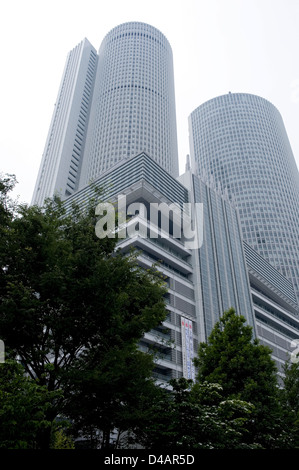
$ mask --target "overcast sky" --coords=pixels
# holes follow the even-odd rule
[[[228,92],[239,92],[252,93],[266,98],[276,106],[282,115],[296,160],[299,167],[299,0],[146,0],[9,0],[2,3],[0,21],[1,73],[0,77],[1,97],[0,171],[16,174],[19,183],[16,192],[22,201],[30,203],[66,59],[67,53],[85,37],[98,49],[104,36],[116,25],[129,21],[142,21],[157,27],[168,39],[172,47],[174,60],[177,118],[180,170],[184,172],[185,158],[189,152],[188,133],[188,116],[197,107],[205,101]]]

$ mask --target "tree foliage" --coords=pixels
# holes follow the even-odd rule
[[[99,377],[97,385],[105,394],[98,393],[96,407],[102,409],[101,419],[96,422],[100,428],[109,420],[113,423],[111,403],[133,394],[134,382],[129,383],[126,379],[126,371],[129,367],[133,378],[137,377],[136,384],[141,385],[136,364],[141,361],[137,345],[144,333],[162,322],[166,315],[163,282],[155,269],[145,271],[139,266],[135,255],[124,256],[115,250],[116,240],[110,238],[98,239],[95,234],[94,206],[92,202],[84,212],[75,206],[70,214],[66,214],[62,203],[58,198],[48,201],[43,208],[19,205],[14,213],[3,206],[6,218],[5,243],[1,243],[0,324],[0,338],[4,340],[8,352],[20,358],[29,376],[49,391],[62,390],[64,394],[60,401],[54,403],[47,411],[47,418],[51,423],[64,409],[70,409],[70,397],[76,397],[84,390],[88,400],[93,397],[94,391],[86,386],[94,384],[92,377]],[[49,447],[50,435],[47,431],[41,438],[40,447]],[[152,361],[151,356],[145,366],[147,376],[151,375]],[[10,183],[2,181],[5,201]],[[70,377],[76,378],[71,385]]]
[[[171,381],[172,390],[164,391],[159,400],[148,405],[149,413],[139,432],[146,447],[176,447],[208,449],[254,449],[259,448],[270,449],[298,447],[298,364],[293,364],[286,367],[286,376],[283,390],[279,390],[276,367],[271,357],[271,350],[261,344],[253,336],[253,332],[243,316],[236,315],[235,310],[231,309],[222,315],[220,321],[216,323],[206,343],[201,343],[194,361],[197,368],[196,384],[185,380]]]
[[[224,313],[220,320],[215,325],[207,343],[201,343],[195,361],[198,372],[197,379],[200,383],[205,381],[219,384],[223,387],[224,397],[243,400],[254,405],[251,420],[248,427],[248,442],[254,442],[266,448],[286,447],[294,445],[289,438],[289,433],[284,418],[280,401],[276,366],[271,357],[271,349],[261,344],[254,338],[252,328],[246,324],[245,318],[236,314],[233,308]]]
[[[138,345],[144,333],[161,324],[167,314],[163,297],[166,292],[163,281],[155,268],[144,272],[133,253],[126,257],[116,250],[116,239],[95,237],[94,201],[83,211],[75,205],[67,215],[62,202],[56,198],[47,202],[43,208],[18,205],[8,196],[15,183],[15,178],[9,175],[0,179],[0,339],[4,340],[8,361],[0,366],[0,448],[74,448],[69,433],[82,438],[89,447],[107,447],[111,445],[111,433],[115,432],[115,446],[122,447],[138,443],[147,448],[218,449],[291,448],[299,445],[298,364],[286,364],[284,390],[279,390],[275,365],[271,358],[271,351],[256,340],[244,317],[236,315],[233,309],[225,312],[214,328],[207,342],[200,344],[195,362],[197,373],[196,384],[184,379],[172,380],[167,388],[158,387],[152,377],[154,355],[141,352]]]
[[[267,397],[274,391],[277,384],[276,366],[274,362],[271,358],[271,352],[269,348],[259,344],[258,339],[253,339],[252,327],[246,324],[245,317],[236,315],[234,310],[232,309],[224,313],[219,322],[216,323],[208,339],[207,343],[201,343],[199,347],[198,354],[195,360],[195,364],[197,368],[197,377],[198,381],[205,380],[221,384],[226,395],[242,396],[242,398],[248,401],[259,402],[265,400],[265,391]]]
[[[223,394],[223,390],[220,385],[207,382],[195,384],[183,378],[170,381],[173,390],[161,390],[159,399],[148,405],[148,414],[138,429],[138,434],[146,448],[165,450],[181,448],[185,450],[200,449],[216,449],[257,448],[258,445],[247,443],[247,427],[254,406],[239,399],[226,399]]]
[[[287,424],[289,432],[289,437],[291,442],[293,443],[294,447],[299,448],[299,363],[296,359],[293,363],[290,360],[285,363],[284,370],[284,375],[283,386],[280,391],[280,398],[284,412],[284,420]]]
[[[0,365],[0,449],[28,449],[37,448],[38,437],[42,430],[51,428],[51,422],[47,420],[47,411],[53,401],[58,398],[58,392],[50,392],[44,387],[40,386],[32,379],[24,375],[24,370],[23,366],[15,361],[8,359],[6,362]]]

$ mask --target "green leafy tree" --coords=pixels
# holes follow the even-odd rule
[[[143,421],[145,410],[143,402],[151,397],[152,402],[156,400],[158,391],[151,374],[154,366],[152,357],[138,350],[138,344],[132,345],[125,350],[114,348],[110,355],[102,361],[96,352],[83,354],[74,365],[72,371],[69,375],[70,381],[70,392],[71,398],[67,404],[66,412],[74,424],[73,429],[75,435],[85,439],[85,445],[92,448],[113,446],[119,448],[138,442],[139,437],[135,432],[135,425]],[[110,439],[113,433],[113,440]]]
[[[63,429],[59,428],[55,431],[53,431],[52,436],[50,448],[53,449],[75,449],[75,445],[73,440],[72,437],[68,436]]]
[[[297,359],[292,362],[290,360],[285,363],[284,370],[283,386],[280,391],[280,397],[286,423],[287,423],[289,432],[289,437],[290,441],[294,443],[294,447],[299,448],[299,363]]]
[[[216,323],[206,343],[200,343],[198,354],[194,361],[198,371],[196,380],[200,383],[206,381],[220,384],[223,388],[224,396],[230,399],[240,399],[255,405],[249,428],[248,442],[258,443],[266,448],[282,447],[291,445],[283,418],[279,400],[277,373],[275,364],[271,357],[271,349],[260,344],[258,340],[253,338],[252,328],[246,324],[245,318],[236,314],[233,308],[224,313],[219,322]]]
[[[0,449],[28,449],[37,448],[38,437],[40,432],[51,427],[51,423],[47,419],[47,411],[53,401],[59,397],[57,392],[49,393],[45,387],[39,386],[36,382],[24,374],[24,367],[15,361],[9,359],[4,363],[0,365]]]
[[[139,426],[138,434],[146,448],[166,450],[181,448],[185,450],[202,449],[232,449],[257,448],[256,444],[250,445],[246,442],[247,436],[247,425],[251,418],[253,406],[239,399],[225,399],[221,385],[206,382],[197,384],[182,378],[178,380],[171,380],[172,390],[160,390],[160,396],[150,404],[148,404],[148,414]]]
[[[0,173],[0,226],[2,230],[6,227],[10,220],[14,212],[16,206],[16,202],[10,197],[10,193],[14,188],[17,182],[15,175],[9,174],[4,175]]]
[[[112,382],[108,392],[103,395],[105,406],[98,405],[104,411],[109,400],[114,403],[114,396],[129,392],[122,384],[132,387],[126,380],[126,369],[119,364],[134,363],[137,343],[144,333],[162,322],[166,315],[164,299],[165,287],[156,269],[145,271],[138,266],[136,255],[124,256],[115,250],[117,240],[110,238],[98,239],[95,234],[95,220],[93,203],[83,212],[76,206],[69,215],[65,214],[62,202],[56,198],[47,202],[43,208],[19,205],[15,211],[6,211],[7,220],[5,236],[5,243],[0,244],[1,273],[0,286],[0,338],[5,341],[6,349],[12,354],[20,357],[28,375],[49,391],[62,390],[65,396],[59,401],[55,401],[47,411],[46,420],[52,422],[67,406],[70,398],[69,389],[76,396],[70,377],[74,376],[75,367],[82,373],[81,377],[76,376],[76,383],[81,391],[91,372],[98,375],[101,384]],[[50,444],[51,430],[47,428],[40,436],[39,447],[48,448]],[[112,407],[107,407],[110,421]],[[95,364],[100,364],[94,373]],[[115,390],[117,385],[122,390]],[[107,418],[103,416],[102,423]]]
[[[285,363],[284,370],[283,389],[285,399],[288,406],[295,411],[295,413],[299,414],[299,360],[292,362],[290,360]]]

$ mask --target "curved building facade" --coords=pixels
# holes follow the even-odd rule
[[[298,299],[299,299],[299,175],[281,115],[271,103],[260,97],[249,94],[235,94],[229,93],[206,102],[193,111],[189,117],[189,127],[190,149],[193,169],[197,173],[225,191],[238,207],[244,240],[292,282]]]
[[[174,177],[178,176],[178,157],[173,64],[172,51],[169,43],[165,36],[157,29],[147,24],[136,22],[129,22],[118,26],[111,30],[105,37],[99,50],[98,59],[97,74],[94,88],[93,99],[80,183],[81,187],[88,183],[122,159],[126,159],[144,152],[150,156]]]

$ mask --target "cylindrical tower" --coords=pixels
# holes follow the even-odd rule
[[[129,22],[118,26],[111,30],[105,37],[100,47],[97,73],[84,158],[84,163],[81,174],[80,186],[84,185],[121,160],[135,156],[143,151],[155,160],[174,177],[178,176],[178,158],[174,82],[172,51],[169,42],[159,30],[147,24],[136,22]]]
[[[234,199],[239,211],[244,239],[258,252],[284,275],[292,281],[299,302],[299,178],[298,171],[281,115],[271,103],[260,97],[249,94],[237,94],[229,93],[206,102],[193,111],[189,118],[190,151],[194,170],[217,185],[220,183],[222,190],[228,192],[229,197]]]

